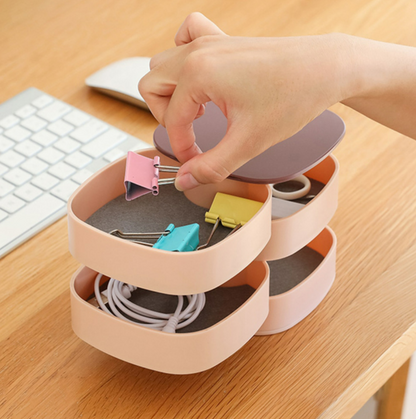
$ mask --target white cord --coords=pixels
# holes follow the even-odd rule
[[[132,291],[137,290],[137,287],[121,282],[112,278],[109,280],[106,294],[111,311],[107,308],[102,299],[99,287],[102,274],[98,274],[95,279],[94,286],[95,297],[101,309],[110,315],[114,315],[121,319],[143,326],[170,333],[174,333],[178,330],[192,323],[199,315],[205,305],[206,298],[204,293],[186,296],[188,300],[188,306],[182,311],[184,301],[183,296],[178,296],[178,304],[174,313],[162,313],[147,309],[137,305],[129,300]]]

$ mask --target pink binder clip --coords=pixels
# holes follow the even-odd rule
[[[156,156],[152,159],[133,152],[128,152],[127,156],[124,182],[126,191],[126,200],[130,201],[141,196],[151,192],[154,195],[158,195],[159,191],[159,185],[173,184],[176,178],[159,179],[159,172],[170,172],[174,173],[178,172],[179,167],[171,166],[160,166],[160,157]]]

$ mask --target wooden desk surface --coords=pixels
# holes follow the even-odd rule
[[[68,283],[78,264],[68,253],[66,219],[62,219],[0,261],[1,338],[0,355],[0,417],[5,418],[278,418],[350,418],[416,349],[416,142],[372,122],[339,104],[333,108],[347,123],[347,135],[335,153],[341,164],[339,208],[331,224],[339,239],[336,282],[326,299],[312,315],[288,332],[269,337],[255,337],[236,354],[212,370],[190,376],[170,376],[130,365],[98,351],[78,339],[71,330]],[[86,76],[115,60],[130,56],[150,56],[173,45],[173,36],[186,14],[196,10],[203,12],[229,34],[252,36],[285,36],[336,31],[416,46],[416,3],[409,0],[291,0],[281,1],[227,0],[169,1],[99,0],[0,0],[0,102],[32,85],[151,143],[156,122],[147,112],[90,91],[84,84]]]

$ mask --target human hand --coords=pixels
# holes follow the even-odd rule
[[[179,190],[192,189],[200,184],[220,182],[238,168],[273,145],[291,136],[330,106],[350,96],[354,87],[344,67],[345,54],[340,53],[341,48],[348,49],[349,45],[340,34],[286,38],[248,38],[227,36],[214,24],[198,12],[185,19],[175,38],[176,47],[156,55],[151,61],[151,70],[140,82],[139,89],[157,120],[166,127],[173,151],[183,165],[177,175],[176,186]],[[204,104],[211,100],[222,110],[228,121],[227,133],[216,147],[202,154],[196,145],[192,122],[204,113]]]

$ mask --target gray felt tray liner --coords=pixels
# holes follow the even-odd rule
[[[188,333],[206,329],[214,325],[238,309],[244,302],[248,300],[255,290],[248,285],[233,287],[219,287],[205,293],[206,297],[206,303],[204,308],[198,317],[194,322],[182,329],[178,329],[178,333]],[[317,252],[307,247],[306,247],[292,255],[280,260],[268,262],[270,269],[270,296],[281,294],[288,291],[300,283],[316,269],[323,260],[323,256]],[[159,293],[142,289],[138,289],[132,293],[131,301],[145,308],[164,313],[173,313],[176,308],[178,300],[176,296]],[[108,283],[104,283],[100,290],[105,289]],[[184,308],[187,304],[187,299],[185,299]]]
[[[272,296],[284,293],[295,287],[314,271],[320,264],[323,261],[324,257],[314,250],[308,247],[304,247],[293,255],[282,259],[268,262],[270,269],[270,295]]]
[[[189,201],[182,193],[177,191],[173,185],[160,186],[160,192],[158,196],[149,194],[132,201],[126,201],[124,194],[109,202],[93,214],[86,222],[90,225],[107,232],[116,229],[126,232],[150,232],[163,231],[170,222],[178,226],[194,223],[200,223],[200,244],[205,243],[212,229],[212,224],[204,223],[206,209],[198,206]],[[220,287],[206,293],[206,305],[198,318],[193,323],[182,329],[178,330],[179,333],[187,333],[205,329],[214,325],[229,315],[241,306],[253,294],[254,289],[247,285],[235,287]],[[322,262],[323,258],[320,254],[310,248],[305,247],[293,255],[283,259],[269,262],[270,270],[270,296],[277,295],[286,292],[301,282]],[[140,289],[132,293],[131,300],[144,307],[152,310],[169,313],[175,310],[178,297]],[[231,230],[220,225],[212,240],[212,244],[217,243],[228,235]],[[278,188],[284,191],[294,190],[300,186],[297,182],[289,181]],[[310,194],[317,194],[325,185],[311,179],[312,186]],[[294,202],[306,203],[300,199]]]
[[[233,287],[219,287],[205,293],[206,297],[206,303],[204,308],[198,317],[194,322],[182,329],[178,329],[178,333],[188,333],[206,329],[214,325],[238,309],[244,302],[248,300],[255,290],[248,285]],[[317,252],[307,247],[306,247],[292,255],[280,260],[268,262],[270,269],[270,296],[281,294],[288,291],[304,280],[323,261],[323,256]],[[176,296],[159,293],[142,289],[138,289],[132,293],[131,301],[145,308],[164,313],[173,313],[176,308],[178,300]],[[187,299],[185,299],[184,308],[187,304]],[[100,288],[105,289],[107,284]]]
[[[177,227],[189,224],[196,223],[200,224],[200,244],[205,243],[212,230],[213,225],[205,222],[205,213],[207,209],[198,206],[189,201],[184,194],[176,190],[173,185],[165,185],[160,187],[159,195],[155,196],[148,194],[132,201],[126,201],[124,194],[110,201],[98,210],[90,217],[85,221],[90,225],[104,231],[109,232],[114,229],[118,229],[124,232],[157,232],[164,231],[171,222]],[[220,224],[212,239],[210,244],[215,244],[227,236],[232,230],[221,225]],[[149,242],[155,243],[155,240]]]
[[[178,333],[188,333],[206,329],[216,324],[239,308],[254,293],[255,289],[248,285],[244,285],[233,287],[220,287],[212,290],[205,293],[206,299],[206,304],[197,319],[192,323],[182,329],[177,330]],[[165,313],[173,313],[176,309],[178,302],[178,297],[142,289],[133,290],[130,300],[140,306],[155,311]],[[107,289],[108,281],[100,286],[101,291]],[[188,302],[187,298],[184,298],[184,304],[183,309],[187,308]],[[91,299],[94,295],[93,293],[87,300]],[[108,304],[107,307],[111,310]]]
[[[206,329],[216,324],[236,310],[256,291],[248,285],[234,287],[220,287],[205,293],[206,297],[206,303],[204,308],[198,317],[194,322],[182,329],[177,330],[180,333],[188,333]],[[173,296],[140,289],[134,292],[130,300],[146,308],[157,311],[168,313],[174,312],[176,308],[178,300],[176,296]]]
[[[205,243],[212,230],[213,225],[205,222],[205,213],[207,209],[198,206],[189,201],[184,194],[176,190],[173,185],[160,186],[160,193],[156,196],[148,194],[132,201],[126,201],[124,194],[110,201],[98,210],[87,219],[86,223],[100,230],[107,232],[118,229],[124,232],[157,232],[164,231],[171,222],[177,227],[198,222],[200,226],[200,244]],[[218,243],[230,233],[231,229],[224,227],[220,224],[211,241],[211,245]],[[279,187],[283,192],[299,188],[298,182],[289,181]],[[311,194],[316,194],[324,187],[322,183],[312,180]],[[295,202],[305,203],[301,198]]]

